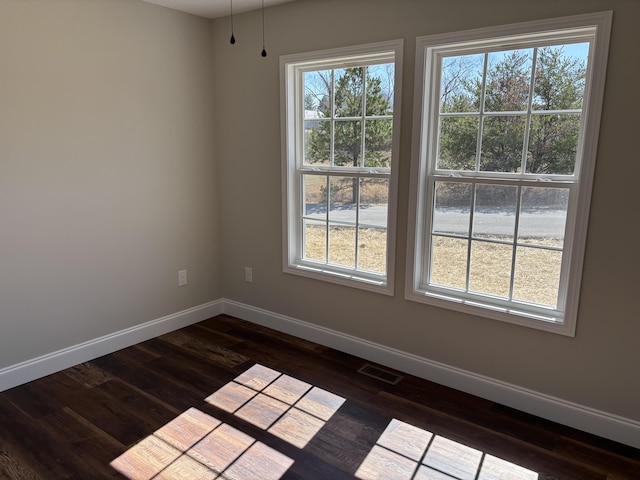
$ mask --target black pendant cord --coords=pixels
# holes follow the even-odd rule
[[[233,12],[233,0],[230,0],[230,9],[231,27],[231,31],[230,44],[232,44],[232,45],[236,43],[236,40],[234,34]]]
[[[267,52],[265,48],[265,37],[264,16],[264,0],[262,0],[262,40],[263,46],[261,54],[262,58],[267,56]]]

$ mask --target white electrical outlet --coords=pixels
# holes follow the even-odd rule
[[[178,273],[178,286],[183,286],[187,285],[187,270],[180,270]]]
[[[253,280],[252,275],[252,268],[250,267],[245,267],[245,282],[252,283]]]

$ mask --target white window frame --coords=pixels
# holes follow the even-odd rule
[[[389,295],[394,295],[394,277],[396,224],[397,168],[399,150],[402,58],[403,40],[395,40],[385,42],[281,56],[280,60],[281,80],[282,166],[283,204],[283,272],[294,274]],[[392,153],[390,168],[303,166],[303,147],[304,97],[302,76],[305,71],[321,69],[343,68],[384,62],[395,63]],[[303,199],[302,174],[309,171],[374,176],[388,179],[389,185],[387,224],[386,274],[382,274],[311,261],[303,258]]]
[[[405,291],[405,299],[569,336],[575,336],[581,280],[603,97],[612,12],[588,14],[445,34],[419,37],[416,43],[416,70],[414,122],[408,234],[408,246]],[[578,153],[574,175],[537,178],[533,175],[511,174],[515,185],[539,184],[544,187],[550,182],[569,182],[569,201],[565,231],[564,250],[560,279],[558,308],[545,310],[511,302],[501,302],[491,298],[432,286],[425,280],[426,262],[430,257],[430,242],[432,218],[433,193],[429,187],[436,177],[435,161],[438,135],[440,57],[448,52],[457,54],[486,52],[528,46],[541,46],[565,38],[569,41],[588,38],[591,42],[582,114],[583,118],[578,143]],[[470,179],[480,179],[491,184],[491,174],[487,172],[470,174]]]

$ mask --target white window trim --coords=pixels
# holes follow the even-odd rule
[[[281,92],[282,193],[283,203],[283,272],[389,295],[394,295],[397,195],[397,178],[400,133],[403,40],[390,41],[297,54],[280,56]],[[297,91],[297,83],[294,78],[294,71],[305,66],[321,67],[324,63],[335,66],[337,60],[347,62],[351,65],[355,65],[364,58],[366,61],[393,56],[395,65],[392,155],[390,167],[387,227],[387,275],[372,275],[338,267],[319,265],[303,261],[298,240],[302,238],[301,225],[301,187],[297,181],[296,166],[299,144],[296,127],[301,121],[302,107],[296,103],[301,97]],[[357,173],[358,169],[348,168],[345,172]],[[334,171],[340,170],[334,167]]]
[[[612,11],[588,14],[452,33],[418,37],[416,44],[416,58],[412,156],[405,293],[405,299],[568,336],[575,336],[590,203],[597,149],[612,17]],[[484,44],[491,39],[510,37],[509,40],[541,38],[562,30],[582,28],[595,28],[594,39],[590,53],[588,73],[591,77],[584,99],[583,113],[586,119],[581,135],[584,141],[577,147],[582,149],[582,164],[575,167],[579,175],[578,191],[574,201],[570,201],[565,236],[565,254],[568,258],[568,278],[564,315],[561,319],[551,310],[549,316],[537,315],[512,309],[462,299],[454,296],[438,295],[419,287],[424,257],[428,253],[422,245],[428,230],[425,199],[428,173],[427,156],[429,135],[423,135],[431,126],[433,108],[438,108],[438,99],[433,97],[437,89],[430,88],[431,74],[425,72],[435,49],[441,49],[448,45],[462,46],[471,49],[480,42]],[[500,41],[496,41],[495,47],[499,47]]]

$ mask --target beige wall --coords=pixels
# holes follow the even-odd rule
[[[217,171],[214,161],[213,88],[210,21],[132,0],[1,0],[0,5],[0,369],[48,353],[221,298],[219,276]],[[177,288],[177,270],[188,267],[190,285]]]
[[[222,291],[226,298],[292,317],[582,405],[640,421],[640,384],[637,371],[640,361],[639,272],[638,179],[640,175],[637,146],[640,100],[638,55],[640,4],[637,0],[547,0],[537,1],[491,0],[301,0],[267,10],[267,59],[260,58],[260,12],[238,16],[235,23],[236,45],[230,47],[228,18],[214,21],[214,49],[222,203]],[[614,10],[609,66],[576,338],[571,338],[405,301],[404,296],[405,254],[413,104],[415,41],[416,36],[603,10]],[[399,38],[405,40],[399,187],[399,200],[395,296],[389,297],[282,273],[280,112],[278,60],[281,55]],[[253,266],[253,284],[243,282],[243,266]]]

